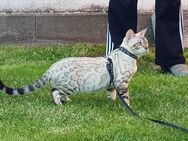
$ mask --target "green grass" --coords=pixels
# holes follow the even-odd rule
[[[188,134],[161,126],[145,120],[141,120],[132,117],[122,105],[119,100],[113,101],[108,100],[104,90],[98,91],[91,94],[85,93],[71,96],[72,102],[61,106],[54,106],[50,93],[50,87],[48,86],[27,96],[19,96],[11,97],[0,93],[0,141],[73,141],[133,141],[188,141]],[[142,116],[166,120],[173,122],[188,128],[188,93],[187,89],[188,83],[188,77],[181,78],[173,76],[169,74],[163,74],[158,70],[154,69],[154,53],[151,53],[140,59],[138,72],[134,75],[129,88],[131,95],[131,106]],[[33,47],[31,48],[18,45],[0,45],[0,77],[8,86],[16,87],[28,84],[38,79],[51,64],[62,58],[74,56],[103,56],[105,53],[105,49],[104,45],[72,44],[74,45],[52,45],[44,47]],[[188,58],[188,53],[186,50],[185,54]]]

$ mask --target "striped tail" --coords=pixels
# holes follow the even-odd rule
[[[44,86],[48,83],[49,79],[47,73],[45,74],[38,80],[32,84],[30,85],[24,86],[26,87],[16,88],[12,88],[8,87],[1,82],[3,81],[0,81],[0,91],[1,91],[9,95],[23,95],[37,90]]]

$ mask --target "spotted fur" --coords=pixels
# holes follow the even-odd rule
[[[129,103],[128,86],[130,80],[132,76],[137,70],[137,62],[138,61],[127,55],[118,49],[115,49],[109,56],[105,57],[98,57],[94,58],[86,57],[79,57],[69,58],[63,59],[59,61],[52,65],[40,79],[32,84],[19,88],[11,88],[4,85],[0,80],[0,91],[1,91],[9,95],[23,95],[35,91],[39,89],[47,84],[50,84],[52,88],[52,93],[53,99],[56,104],[61,104],[66,101],[70,101],[68,96],[74,93],[79,92],[85,92],[97,90],[104,88],[107,88],[108,96],[115,100],[116,96],[116,92],[114,88],[115,86],[122,95],[126,102]],[[121,46],[125,48],[138,57],[144,55],[148,50],[148,43],[146,38],[144,37],[146,30],[140,32],[136,34],[130,29],[126,34],[126,35],[122,42]],[[113,62],[114,80],[113,84],[110,85],[110,77],[106,67],[107,63],[107,57],[111,58]]]

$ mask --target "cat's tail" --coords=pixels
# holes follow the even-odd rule
[[[22,87],[18,88],[11,88],[3,84],[3,83],[0,79],[0,91],[1,91],[9,95],[22,95],[27,94],[31,92],[35,91],[46,85],[49,81],[48,73],[45,73],[41,78],[32,84]]]

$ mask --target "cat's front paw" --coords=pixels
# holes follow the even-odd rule
[[[110,100],[111,100],[115,101],[116,99],[116,97],[113,97],[109,95],[106,97]]]
[[[116,93],[116,91],[114,90],[112,91],[108,91],[107,96],[108,94],[107,98],[112,100],[115,101],[117,96]]]

